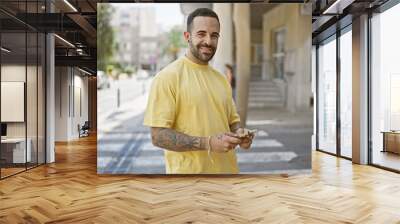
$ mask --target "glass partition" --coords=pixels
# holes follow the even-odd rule
[[[38,152],[37,161],[39,165],[45,163],[45,157],[46,159],[45,150],[45,101],[46,97],[45,95],[46,91],[45,90],[46,86],[45,81],[45,69],[46,61],[45,63],[46,57],[45,47],[46,41],[44,33],[38,33],[38,63],[37,67],[38,71],[37,80],[37,90],[38,94],[37,99],[38,103],[37,108],[37,127],[38,131],[37,135],[37,139]]]
[[[400,77],[400,66],[398,54],[400,51],[400,31],[396,28],[400,19],[400,3],[382,13],[374,15],[371,20],[372,25],[371,29],[372,37],[372,63],[371,86],[371,119],[372,123],[371,127],[372,147],[372,163],[376,165],[400,171]]]
[[[333,36],[323,43],[319,45],[318,52],[318,115],[318,149],[327,152],[336,154],[336,84],[336,36]]]
[[[38,36],[36,32],[28,31],[27,36],[27,47],[28,57],[27,66],[27,97],[26,101],[27,105],[26,109],[27,111],[27,150],[31,152],[27,165],[28,168],[33,167],[37,165],[37,159],[38,155],[37,151],[38,147],[37,135],[38,119],[37,103],[38,93],[37,83],[38,75],[38,65],[37,67],[38,59],[38,51],[37,47],[38,43]]]
[[[340,120],[341,124],[340,127],[341,129],[340,134],[341,144],[340,148],[341,152],[341,156],[352,158],[352,37],[351,26],[349,26],[340,37]]]
[[[26,162],[31,162],[31,152],[27,144],[26,137],[27,130],[26,121],[26,86],[27,68],[26,64],[27,58],[27,47],[26,49],[27,36],[25,31],[12,32],[2,32],[1,37],[2,54],[1,59],[1,104],[0,108],[1,112],[1,120],[3,132],[2,134],[1,145],[2,171],[1,169],[2,178],[22,171],[26,170]]]
[[[45,162],[45,60],[46,56],[45,47],[45,35],[39,31],[15,18],[24,16],[26,12],[31,13],[39,13],[43,12],[44,1],[1,1],[0,6],[6,10],[14,10],[15,14],[7,14],[0,11],[0,43],[1,47],[0,68],[0,88],[1,92],[0,105],[1,134],[0,155],[0,178],[4,178],[11,175],[21,172]]]

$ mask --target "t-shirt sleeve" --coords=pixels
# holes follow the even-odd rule
[[[235,123],[240,122],[240,117],[238,113],[237,112],[237,108],[234,101],[233,97],[229,97],[232,99],[227,103],[228,105],[228,119],[229,125],[231,125]],[[232,92],[233,90],[230,85],[226,76],[221,74],[224,78],[225,87],[227,91],[228,95],[228,96],[232,96]]]
[[[229,112],[230,110],[229,121],[229,125],[231,125],[235,123],[240,122],[240,117],[238,113],[237,112],[236,106],[234,101],[232,97],[231,103],[228,105],[230,105],[230,109]]]
[[[238,113],[236,108],[235,101],[234,102],[233,97],[230,98],[232,98],[232,99],[229,104],[229,125],[231,125],[235,123],[240,122],[240,117]],[[230,96],[232,96],[232,89],[229,84],[229,91]]]
[[[151,88],[148,99],[147,107],[145,113],[143,125],[151,127],[159,127],[170,128],[173,126],[175,119],[176,105],[175,88],[174,90],[173,80],[166,80],[166,78],[156,77],[152,83]]]

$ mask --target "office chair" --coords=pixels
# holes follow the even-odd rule
[[[79,137],[87,137],[89,135],[88,130],[89,132],[90,126],[89,121],[85,121],[84,125],[80,128],[79,133]]]

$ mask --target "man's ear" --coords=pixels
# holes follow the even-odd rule
[[[184,34],[185,41],[188,42],[190,38],[190,32],[185,31]]]

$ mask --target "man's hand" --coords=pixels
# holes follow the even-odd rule
[[[236,148],[237,145],[241,143],[241,141],[236,134],[227,132],[229,133],[227,133],[219,134],[211,137],[210,143],[211,151],[216,152],[221,152],[219,153],[227,152],[235,148]]]
[[[249,149],[252,143],[252,141],[255,135],[255,133],[247,129],[240,128],[236,130],[236,135],[240,137],[241,141],[241,143],[239,144],[242,149]]]

